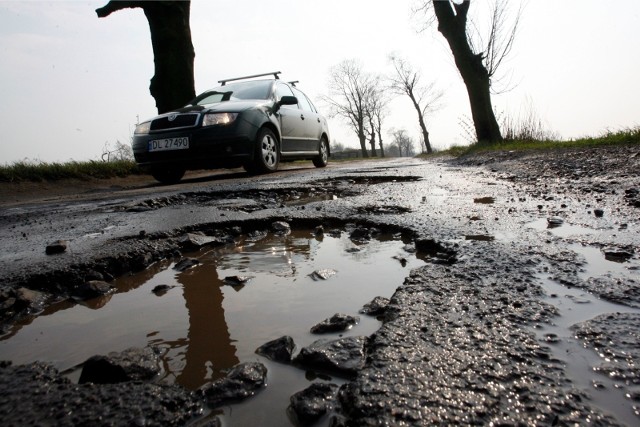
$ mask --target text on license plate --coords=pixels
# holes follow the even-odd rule
[[[162,139],[152,140],[148,142],[148,152],[161,151],[173,150],[188,149],[189,147],[189,137],[179,137],[177,138],[168,138]]]

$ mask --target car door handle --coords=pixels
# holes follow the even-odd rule
[[[300,116],[302,120],[305,120],[305,118],[303,114],[300,115],[302,116]]]

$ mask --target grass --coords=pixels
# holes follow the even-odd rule
[[[83,180],[96,179],[106,179],[116,177],[124,177],[129,175],[142,173],[133,161],[127,160],[118,160],[106,162],[92,160],[83,162],[73,161],[65,163],[51,163],[22,161],[0,167],[0,182],[20,182],[29,181],[33,182],[54,181],[65,179],[79,179]]]
[[[481,152],[493,151],[550,150],[566,148],[582,148],[602,146],[627,145],[640,144],[640,126],[633,128],[628,128],[617,131],[606,131],[602,135],[594,137],[587,137],[569,140],[553,140],[549,139],[539,140],[528,139],[524,140],[515,139],[493,144],[473,144],[469,146],[455,146],[443,151],[438,152],[437,155],[448,155],[456,157]]]
[[[54,181],[65,179],[79,179],[83,180],[96,179],[104,179],[142,174],[143,173],[132,160],[96,161],[92,160],[82,162],[74,161],[63,163],[51,163],[27,161],[22,161],[0,167],[0,182],[22,182],[29,181],[33,182]],[[567,141],[546,139],[538,141],[534,140],[509,140],[499,144],[485,145],[457,146],[429,155],[424,154],[420,155],[426,157],[446,155],[457,157],[477,152],[511,150],[550,150],[562,148],[574,148],[619,145],[640,144],[640,125],[633,128],[628,128],[617,131],[606,131],[601,136],[581,138]],[[353,159],[344,159],[350,161],[366,161],[370,159]]]

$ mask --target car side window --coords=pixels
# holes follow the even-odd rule
[[[310,105],[313,112],[318,113],[319,113],[317,109],[310,99],[307,96],[306,98]]]
[[[309,102],[305,94],[301,92],[301,91],[295,88],[292,88],[294,92],[296,97],[298,98],[298,102],[302,110],[308,111],[315,112],[313,108]]]
[[[280,83],[278,83],[276,87],[276,97],[277,101],[280,101],[283,96],[296,96],[287,85]],[[284,105],[280,108],[298,109],[298,105]]]

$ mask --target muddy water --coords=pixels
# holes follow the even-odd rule
[[[617,419],[628,425],[637,425],[640,414],[627,397],[629,384],[597,372],[596,366],[607,360],[605,354],[600,354],[577,338],[572,326],[606,313],[631,313],[640,314],[640,309],[630,307],[605,301],[582,289],[564,286],[552,280],[545,275],[540,275],[539,281],[546,293],[546,301],[556,307],[559,312],[552,325],[544,325],[536,330],[539,339],[550,345],[555,357],[565,362],[566,373],[576,387],[588,391],[595,405],[615,415]],[[633,278],[640,269],[640,262],[615,262],[608,260],[600,249],[579,244],[571,244],[568,248],[583,257],[586,262],[580,274],[582,280],[604,276],[619,278]],[[595,233],[590,229],[579,229],[575,226],[557,228],[552,231],[558,235],[568,235],[574,233]]]
[[[307,387],[311,381],[330,380],[326,376],[271,362],[253,353],[258,346],[284,335],[293,336],[298,350],[321,337],[309,333],[312,326],[338,312],[356,315],[362,306],[378,295],[389,297],[414,267],[424,264],[405,250],[400,236],[381,236],[367,243],[355,243],[344,230],[317,237],[309,230],[301,230],[285,236],[268,235],[255,240],[241,238],[234,244],[187,255],[196,258],[202,263],[183,272],[176,272],[173,260],[159,263],[136,275],[116,279],[117,293],[82,305],[65,302],[51,308],[29,323],[18,325],[0,341],[0,358],[19,364],[40,360],[53,363],[60,370],[69,370],[71,378],[78,375],[77,366],[92,355],[124,350],[132,346],[154,345],[162,349],[163,381],[180,384],[192,390],[224,375],[224,371],[241,362],[260,361],[268,367],[268,388],[245,403],[223,409],[229,425],[289,425],[285,409],[292,394]],[[379,326],[377,319],[361,315],[361,323],[341,335],[371,335]],[[253,276],[244,286],[230,286],[223,280],[230,276]],[[309,275],[319,269],[333,269],[337,273],[326,280],[315,280]],[[158,296],[151,291],[160,284],[172,287],[165,293]]]

